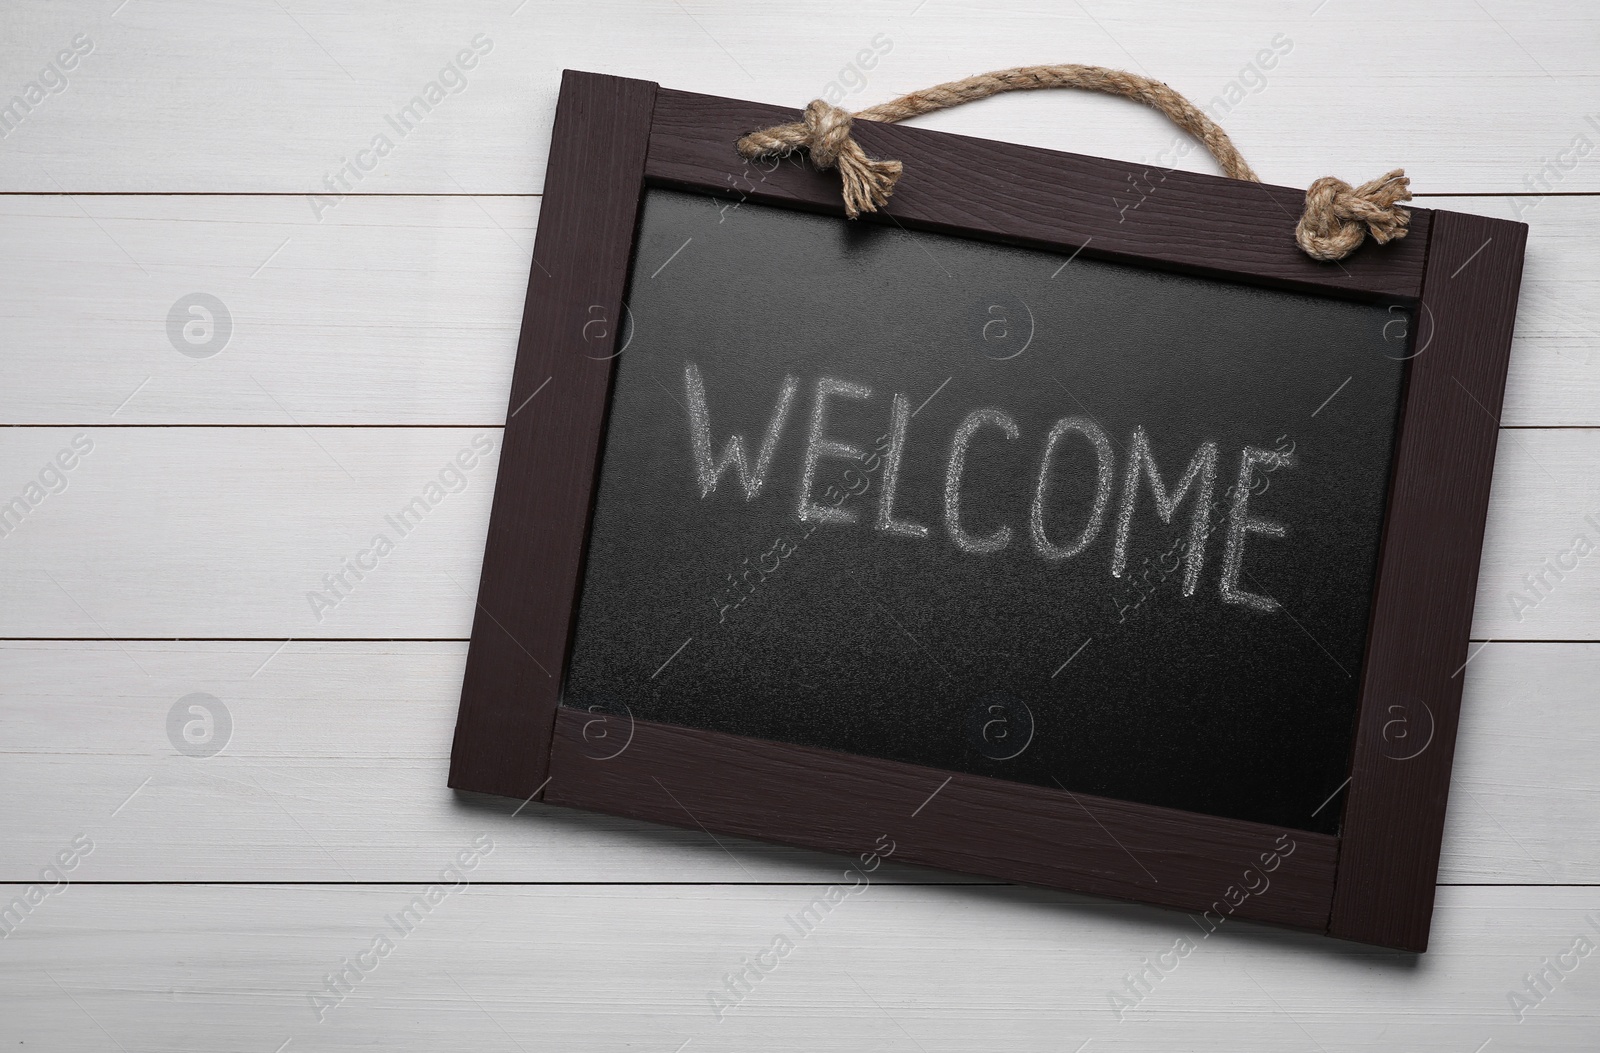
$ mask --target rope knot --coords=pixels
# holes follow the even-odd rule
[[[845,213],[852,219],[885,205],[903,171],[899,161],[870,159],[852,137],[853,120],[892,123],[1005,92],[1054,88],[1075,88],[1099,91],[1134,99],[1160,111],[1205,145],[1231,179],[1261,182],[1219,125],[1168,85],[1143,76],[1097,66],[1062,64],[1006,69],[943,84],[852,113],[817,98],[806,107],[802,120],[751,132],[737,141],[737,151],[747,160],[783,156],[805,148],[818,168],[837,168],[841,174]],[[1398,203],[1412,199],[1404,170],[1397,169],[1357,188],[1331,177],[1317,180],[1307,191],[1304,210],[1295,231],[1296,242],[1307,255],[1322,261],[1340,260],[1358,248],[1368,235],[1381,244],[1405,237],[1411,214]]]
[[[1305,209],[1296,229],[1296,242],[1311,257],[1326,261],[1342,259],[1355,250],[1369,233],[1379,245],[1405,237],[1411,213],[1398,203],[1410,200],[1409,181],[1402,169],[1396,169],[1379,178],[1353,188],[1342,180],[1332,177],[1319,178],[1307,189]]]
[[[837,168],[842,178],[844,203],[847,216],[853,220],[863,212],[872,212],[887,202],[903,169],[899,161],[881,161],[870,159],[851,136],[852,114],[817,98],[807,106],[801,122],[781,125],[746,135],[737,142],[738,153],[749,160],[786,155],[802,148],[808,151],[814,164],[820,169]]]
[[[849,112],[834,106],[821,99],[816,99],[809,104],[803,114],[803,123],[807,131],[807,147],[813,163],[822,169],[833,168],[842,153],[852,141],[851,134],[853,119]]]

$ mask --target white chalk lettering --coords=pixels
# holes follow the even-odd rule
[[[1194,597],[1204,571],[1207,543],[1214,529],[1223,534],[1219,589],[1222,602],[1266,615],[1283,609],[1278,599],[1246,588],[1245,549],[1251,535],[1282,540],[1291,534],[1286,524],[1251,514],[1251,500],[1267,493],[1267,474],[1296,463],[1291,446],[1272,450],[1245,444],[1239,456],[1237,481],[1218,496],[1219,444],[1208,439],[1197,446],[1171,486],[1158,466],[1145,426],[1135,425],[1124,465],[1103,426],[1085,416],[1058,418],[1044,436],[1028,507],[1014,512],[1026,516],[1032,551],[1048,565],[1083,556],[1107,531],[1114,491],[1120,483],[1120,497],[1112,530],[1110,571],[1115,578],[1138,579],[1139,571],[1129,572],[1135,517],[1146,482],[1158,521],[1174,529],[1159,570],[1162,581],[1182,568],[1182,595]],[[854,525],[877,534],[918,541],[932,538],[932,527],[903,513],[926,506],[901,492],[912,414],[909,395],[897,392],[888,400],[888,425],[868,451],[866,438],[874,433],[855,409],[829,433],[832,400],[872,401],[872,387],[827,376],[815,380],[805,443],[800,453],[797,514],[801,523]],[[944,534],[964,553],[977,556],[999,553],[1010,545],[1016,532],[1006,508],[970,508],[974,492],[964,490],[970,452],[976,442],[990,443],[983,454],[1017,441],[1023,432],[1015,419],[999,408],[987,407],[970,411],[953,430],[945,462],[943,505]],[[744,435],[730,434],[719,456],[714,456],[706,387],[697,365],[684,363],[695,487],[702,501],[711,496],[730,467],[736,470],[745,501],[754,501],[766,486],[801,380],[785,375],[753,461]],[[1537,598],[1597,547],[1583,537],[1569,551],[1559,552],[1527,586]],[[844,489],[827,483],[823,460],[847,461]],[[863,516],[846,498],[868,493],[877,481],[876,509]],[[993,467],[973,465],[973,478],[989,477]],[[1084,493],[1093,471],[1087,502],[1066,495]],[[1186,502],[1192,507],[1187,521],[1179,516]],[[1010,493],[990,486],[978,494]],[[992,428],[1004,437],[978,434]],[[791,499],[785,490],[776,499],[786,503]]]
[[[1276,467],[1292,465],[1291,456],[1275,451],[1246,446],[1242,452],[1238,479],[1234,488],[1224,555],[1220,591],[1225,602],[1243,605],[1262,612],[1276,611],[1280,605],[1273,598],[1246,591],[1239,586],[1239,577],[1242,571],[1245,536],[1254,533],[1276,538],[1283,538],[1287,532],[1285,525],[1249,516],[1248,511],[1250,489],[1256,465],[1267,464]]]
[[[1106,433],[1095,423],[1084,418],[1064,418],[1056,423],[1047,436],[1031,510],[1030,523],[1032,539],[1039,554],[1049,561],[1059,561],[1077,556],[1092,543],[1104,525],[1114,478],[1113,452]],[[1057,546],[1050,541],[1045,531],[1044,516],[1049,477],[1057,444],[1065,436],[1072,433],[1082,434],[1094,447],[1097,463],[1097,481],[1096,492],[1086,524],[1077,538],[1066,546]]]
[[[871,389],[861,385],[825,377],[818,379],[801,481],[798,508],[799,519],[804,522],[855,522],[857,513],[840,508],[818,504],[810,500],[817,462],[824,457],[848,458],[858,460],[865,457],[865,451],[858,447],[824,438],[827,402],[830,394],[863,400],[871,397]]]
[[[969,414],[958,427],[953,437],[947,471],[944,500],[946,527],[950,536],[963,551],[974,554],[990,554],[1005,548],[1012,536],[1011,527],[1002,525],[986,537],[978,538],[965,533],[960,522],[960,486],[965,464],[966,451],[973,435],[981,426],[988,425],[1001,429],[1009,440],[1015,440],[1019,433],[1017,426],[1009,416],[996,409],[978,409]]]
[[[1191,597],[1197,588],[1203,564],[1206,529],[1206,511],[1210,506],[1214,489],[1218,451],[1215,442],[1204,442],[1196,451],[1176,487],[1169,493],[1163,483],[1149,446],[1148,438],[1142,426],[1136,426],[1126,473],[1111,566],[1113,576],[1121,578],[1126,565],[1128,543],[1141,474],[1149,478],[1157,512],[1163,523],[1171,524],[1179,504],[1199,481],[1185,559],[1183,594]]]
[[[930,530],[927,526],[893,518],[893,506],[898,487],[899,476],[909,419],[909,401],[904,394],[896,394],[893,399],[889,449],[884,457],[882,482],[876,522],[876,530],[896,535],[914,538],[926,538]]]
[[[713,461],[709,415],[704,384],[697,365],[685,363],[685,382],[690,421],[691,441],[702,500],[715,491],[720,478],[730,465],[736,467],[747,500],[753,500],[762,489],[775,452],[779,435],[787,419],[798,385],[797,378],[786,375],[753,468],[748,463],[742,436],[735,434],[730,437],[720,459]]]

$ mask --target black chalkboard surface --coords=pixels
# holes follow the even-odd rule
[[[645,193],[563,705],[1331,834],[1340,809],[1326,804],[1346,780],[1410,332],[1408,310],[804,213],[655,188]]]
[[[450,787],[509,798],[512,816],[560,806],[843,854],[869,870],[882,859],[1175,908],[1210,929],[1239,917],[1416,953],[1427,946],[1527,225],[1429,208],[1411,208],[1403,237],[1365,241],[1337,263],[1309,257],[1295,237],[1308,192],[858,119],[850,134],[866,155],[901,165],[888,207],[848,221],[838,176],[798,156],[757,166],[733,148],[742,135],[801,118],[793,108],[674,90],[641,80],[567,70],[562,79],[451,756]]]

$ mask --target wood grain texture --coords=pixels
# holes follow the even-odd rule
[[[1593,637],[1587,631],[1570,637],[1562,627],[1587,617],[1578,613],[1600,601],[1600,578],[1592,556],[1574,558],[1584,536],[1592,545],[1600,541],[1600,505],[1596,497],[1596,458],[1600,458],[1600,429],[1540,430],[1500,429],[1483,555],[1480,563],[1472,634],[1478,639],[1556,640]],[[1552,572],[1545,565],[1558,561],[1577,566]],[[1542,575],[1544,581],[1528,584],[1533,575]],[[1569,453],[1557,455],[1557,448],[1569,448]]]
[[[320,628],[305,615],[304,592],[471,436],[310,429],[362,481],[353,485],[293,423],[482,425],[503,419],[532,233],[533,199],[398,195],[537,194],[561,66],[601,69],[697,91],[799,105],[837,83],[856,106],[978,70],[1067,59],[1149,72],[1203,103],[1234,82],[1244,90],[1224,125],[1268,180],[1299,187],[1326,173],[1358,182],[1403,163],[1429,206],[1523,220],[1532,227],[1503,422],[1526,427],[1600,424],[1598,203],[1530,189],[1529,181],[1592,125],[1596,12],[1586,0],[1453,2],[1405,12],[1405,62],[1374,42],[1397,12],[1382,0],[1241,0],[1226,7],[1118,0],[736,7],[538,0],[502,6],[264,3],[20,1],[3,14],[0,96],[9,97],[73,34],[87,30],[97,50],[0,149],[0,186],[53,196],[0,198],[6,253],[0,253],[0,424],[203,423],[286,427],[95,432],[108,472],[49,499],[33,534],[0,540],[6,635],[262,635],[261,643],[0,642],[4,876],[28,879],[79,829],[107,837],[74,876],[89,880],[349,881],[323,847],[362,881],[431,880],[484,810],[460,810],[442,783],[464,643],[302,643],[298,635],[466,636],[472,587],[488,514],[478,476]],[[1523,883],[1524,887],[1440,889],[1430,954],[1413,968],[1382,952],[1248,924],[1217,934],[1120,1023],[1106,993],[1191,923],[1163,910],[1024,889],[872,891],[720,1025],[706,1009],[705,992],[815,894],[816,888],[476,887],[315,1028],[305,995],[406,901],[394,887],[74,886],[0,953],[7,1036],[44,1049],[279,1049],[391,1049],[640,1048],[915,1049],[1159,1049],[1467,1052],[1590,1050],[1600,1007],[1592,957],[1519,1023],[1506,998],[1600,908],[1594,889],[1533,886],[1599,880],[1594,644],[1493,643],[1470,662],[1440,881]],[[1474,634],[1554,639],[1600,636],[1600,583],[1588,561],[1517,622],[1507,592],[1570,544],[1594,505],[1600,432],[1502,433]],[[532,805],[492,834],[511,881],[837,881],[830,856],[724,838],[739,861],[697,832]],[[999,98],[917,120],[919,127],[1160,164],[1182,144],[1163,117],[1124,100],[1067,93]],[[358,187],[316,221],[307,197],[475,32],[496,42],[469,80]],[[233,747],[209,761],[178,756],[162,727],[173,699],[196,688],[226,699],[239,719]],[[214,291],[236,309],[235,342],[214,359],[188,360],[170,346],[164,318],[178,295]],[[15,494],[60,434],[3,435],[4,480]],[[1244,65],[1280,31],[1295,48],[1261,83],[1239,81]],[[859,87],[839,74],[881,31],[895,46]],[[1600,191],[1593,155],[1554,184],[1559,193]],[[163,770],[111,823],[100,825],[159,760]],[[1214,171],[1197,146],[1178,167]],[[60,594],[45,569],[83,601],[92,618]],[[97,198],[115,190],[179,196]],[[250,680],[287,635],[298,638]]]
[[[1464,668],[1495,448],[1527,228],[1505,221],[1437,213],[1395,458],[1351,770],[1340,841],[1339,876],[1330,930],[1334,935],[1421,952],[1426,948],[1458,720]]]
[[[1027,888],[868,888],[845,899],[805,938],[795,938],[787,921],[819,895],[819,887],[496,887],[502,844],[498,836],[466,886],[440,901],[410,936],[399,938],[386,922],[427,887],[74,886],[51,898],[0,948],[0,980],[9,992],[5,1033],[19,1049],[192,1051],[301,1049],[397,1051],[586,1049],[851,1051],[870,1046],[930,1053],[1165,1050],[1468,1053],[1480,1047],[1524,1053],[1591,1049],[1600,980],[1592,954],[1519,1022],[1506,997],[1545,958],[1568,950],[1598,906],[1594,889],[1457,888],[1441,894],[1435,947],[1424,960],[1243,922],[1230,922],[1208,937],[1182,914]],[[770,950],[778,933],[790,933],[795,948],[719,1021],[709,998],[746,959]],[[319,1021],[308,997],[384,932],[395,948]],[[1132,1002],[1125,979],[1176,946],[1183,937],[1193,948],[1120,1017],[1114,994]],[[461,845],[480,831],[463,823]],[[839,867],[823,880],[848,884]]]
[[[540,198],[354,197],[317,221],[298,197],[124,197],[0,197],[8,250],[0,256],[0,319],[7,330],[7,384],[0,387],[0,424],[503,424]],[[208,358],[189,357],[183,331],[169,331],[168,316],[179,298],[198,292],[217,297],[229,312],[227,343]]]
[[[1289,238],[1301,194],[1290,189],[1149,168],[953,135],[859,121],[855,134],[866,150],[908,166],[916,178],[899,178],[895,203],[867,219],[1329,295],[1414,304],[1411,361],[1374,593],[1369,658],[1362,671],[1352,781],[1337,839],[1318,839],[1304,887],[1271,920],[1404,951],[1426,949],[1461,689],[1441,668],[1467,641],[1527,231],[1526,225],[1452,214],[1436,251],[1428,210],[1412,209],[1409,236],[1384,247],[1371,241],[1332,265],[1308,259]],[[558,711],[606,416],[605,406],[643,182],[838,215],[844,210],[828,177],[790,157],[753,172],[726,145],[753,130],[799,117],[761,104],[656,88],[655,84],[567,71],[558,107],[542,235],[534,255],[505,443],[452,759],[451,786],[532,799],[559,777],[555,800],[636,817],[670,815],[644,781],[668,770],[707,818],[665,792],[696,825],[817,847],[837,848],[882,822],[838,828],[874,789],[903,796],[937,773],[860,757],[628,720],[630,759],[605,765],[588,753],[588,714]],[[1252,869],[1213,901],[1219,875],[1245,847],[1266,871],[1295,846],[1288,833],[1119,801],[1113,826],[1164,855],[1166,886],[1139,862],[1148,884],[1106,866],[1113,853],[1092,854],[1086,828],[1041,866],[1041,829],[1053,825],[1071,795],[952,777],[960,797],[973,792],[980,804],[960,821],[926,823],[911,842],[914,861],[1181,907],[1241,908]],[[570,414],[521,426],[514,416],[586,348],[606,371],[587,370]],[[1426,761],[1383,769],[1388,785],[1374,789],[1366,768],[1379,750],[1388,762],[1417,760],[1420,753],[1394,754],[1392,714],[1427,712]],[[858,783],[854,800],[821,792],[796,814],[777,805],[821,770]],[[706,798],[706,771],[736,757],[746,785],[780,784],[776,791]],[[1434,644],[1423,677],[1394,657],[1420,641]],[[1449,372],[1453,380],[1490,422],[1442,394]],[[1339,858],[1340,907],[1329,917],[1328,869]],[[1502,242],[1467,282],[1446,287],[1497,239]],[[1437,567],[1417,558],[1418,539],[1432,537]],[[1085,807],[1085,814],[1135,863],[1138,857]],[[1437,603],[1440,571],[1462,583]],[[1442,492],[1461,492],[1449,530]],[[1015,815],[1019,825],[984,824],[983,813]],[[580,249],[575,232],[586,220],[598,233]],[[1435,263],[1428,294],[1417,303],[1428,259]],[[1416,363],[1438,337],[1441,346],[1425,366]],[[1466,255],[1464,242],[1488,231],[1483,243]],[[975,832],[995,835],[974,852]],[[1119,204],[1127,183],[1138,196]]]
[[[466,655],[466,643],[94,642],[11,642],[0,646],[0,740],[6,743],[0,790],[31,802],[0,814],[0,880],[28,880],[72,837],[86,832],[98,846],[73,877],[81,881],[430,881],[458,847],[465,827],[497,838],[500,880],[634,882],[672,880],[714,882],[815,880],[825,860],[815,853],[748,844],[736,863],[700,832],[684,833],[632,821],[529,806],[516,800],[453,792],[446,787],[449,748]],[[229,722],[212,756],[185,755],[174,748],[169,714],[194,692],[211,695]],[[896,866],[883,874],[889,880],[941,881],[942,874]]]
[[[895,859],[952,870],[1171,906],[1322,930],[1331,901],[1336,838],[899,763],[650,722],[629,720],[627,746],[619,753],[589,735],[590,713],[558,709],[545,802],[834,851],[846,856],[843,866],[868,865],[889,838]],[[1265,888],[1260,896],[1240,891],[1247,886]]]
[[[820,880],[837,862],[835,855],[721,836],[735,859],[702,831],[536,805],[509,799],[452,793],[445,788],[450,739],[467,646],[461,642],[114,641],[0,641],[0,792],[30,805],[0,812],[0,880],[24,880],[78,832],[90,832],[100,846],[77,876],[89,881],[427,881],[467,824],[481,824],[498,840],[503,878],[518,881],[723,883]],[[1440,883],[1600,884],[1600,840],[1572,833],[1600,826],[1600,774],[1592,760],[1600,719],[1591,688],[1600,673],[1600,644],[1489,644],[1468,666]],[[212,758],[185,757],[174,748],[166,724],[174,704],[198,690],[226,705],[233,725],[226,747]],[[877,880],[968,881],[970,877],[906,866]]]
[[[1303,888],[1293,887],[1271,920],[1388,947],[1425,951],[1461,687],[1433,661],[1420,682],[1392,656],[1425,639],[1446,659],[1466,643],[1527,231],[1526,225],[1452,214],[1449,239],[1434,250],[1428,211],[1412,210],[1410,237],[1383,247],[1371,241],[1332,266],[1311,260],[1289,243],[1298,191],[1163,170],[1158,180],[1133,165],[861,121],[855,134],[866,150],[907,165],[919,178],[900,177],[895,202],[869,220],[1254,282],[1315,293],[1413,304],[1432,258],[1431,292],[1416,305],[1409,381],[1401,413],[1368,648],[1374,658],[1363,667],[1352,775],[1365,778],[1365,752],[1393,755],[1392,713],[1428,710],[1427,761],[1385,771],[1390,785],[1373,794],[1359,780],[1346,800],[1340,838],[1318,838]],[[877,760],[627,719],[626,757],[591,754],[590,714],[558,710],[553,744],[545,720],[559,697],[575,620],[576,582],[590,507],[592,482],[605,427],[601,385],[587,417],[577,415],[543,444],[541,474],[569,485],[552,487],[553,507],[506,502],[507,480],[525,475],[535,444],[519,442],[511,421],[483,581],[452,761],[452,785],[531,799],[556,780],[550,800],[648,819],[682,813],[696,825],[815,847],[840,848],[890,818],[873,802],[914,795],[939,772]],[[1168,905],[1247,911],[1252,862],[1269,871],[1296,845],[1289,833],[1126,802],[1102,802],[1127,839],[1161,853],[1169,879],[1165,885],[1074,794],[950,776],[958,803],[970,793],[978,803],[958,819],[929,818],[909,841],[914,861]],[[795,112],[568,71],[558,112],[545,224],[574,222],[566,207],[589,211],[601,234],[582,256],[559,241],[549,259],[561,270],[572,257],[581,281],[616,286],[617,300],[591,295],[603,326],[619,316],[632,245],[610,232],[617,213],[637,210],[639,187],[580,197],[568,189],[588,161],[614,153],[617,128],[648,122],[650,146],[641,171],[656,184],[838,215],[844,209],[827,177],[789,157],[753,172],[726,145],[752,130],[798,118]],[[544,374],[548,323],[578,324],[556,284],[531,282],[516,372]],[[1058,853],[1047,854],[1040,831],[1058,824],[1068,798],[1137,865],[1149,883],[1107,864],[1116,854],[1082,827]],[[535,594],[555,611],[503,624],[491,611]],[[522,627],[551,660],[531,701]],[[1489,418],[1487,424],[1442,391],[1449,371],[1468,373],[1472,383],[1450,377]],[[633,123],[618,95],[654,91],[654,115]],[[822,772],[853,785],[792,800]],[[1460,491],[1464,510],[1446,531],[1440,492]],[[1496,240],[1502,245],[1465,283],[1444,288]],[[1330,919],[1328,871],[1336,857],[1344,893]],[[738,768],[741,793],[725,794],[711,769]],[[1441,556],[1428,569],[1412,550],[1429,534]],[[1216,899],[1219,877],[1236,869],[1241,851],[1249,857],[1238,881]],[[1440,567],[1463,584],[1435,603]],[[706,818],[668,791],[658,771],[670,775]],[[551,526],[576,536],[551,552]],[[1441,346],[1425,368],[1415,364],[1437,337]],[[1490,233],[1469,256],[1463,242]],[[667,809],[645,777],[678,806]],[[500,630],[486,649],[487,621]],[[1138,197],[1118,204],[1125,183]]]
[[[49,497],[0,543],[0,564],[11,603],[0,605],[0,637],[250,637],[263,639],[466,638],[472,625],[472,584],[479,574],[500,434],[492,428],[295,428],[0,428],[0,496],[15,497],[81,430],[96,447],[67,477],[67,490]],[[1600,640],[1600,563],[1588,557],[1525,610],[1514,606],[1513,594],[1529,595],[1524,578],[1571,548],[1578,533],[1600,538],[1584,517],[1600,512],[1594,493],[1600,429],[1501,430],[1472,635],[1479,640]],[[481,435],[496,449],[467,474],[465,488],[444,498],[346,598],[319,620],[306,597],[382,531],[397,534],[385,519],[399,512]]]
[[[941,133],[908,126],[857,121],[852,134],[870,156],[900,160],[906,168],[882,214],[863,216],[859,222],[883,223],[1052,248],[1069,255],[1076,249],[1109,259],[1168,266],[1188,272],[1255,279],[1282,287],[1398,299],[1415,297],[1420,289],[1430,211],[1413,209],[1411,236],[1384,247],[1367,243],[1340,264],[1312,261],[1295,245],[1293,233],[1305,199],[1302,191]],[[746,163],[727,145],[750,131],[800,119],[795,109],[662,89],[657,102],[647,174],[670,185],[721,190],[738,199],[843,214],[836,173],[821,172],[792,158],[780,163]]]
[[[655,94],[652,83],[569,72],[565,77],[551,148],[552,177],[547,183],[538,238],[535,246],[503,439],[505,472],[498,474],[452,755],[451,787],[528,798],[545,782],[547,741],[569,644],[619,329]],[[541,394],[546,401],[531,412],[522,412]]]
[[[538,210],[538,197],[353,197],[317,221],[298,197],[105,196],[0,197],[9,250],[0,256],[0,317],[8,328],[7,383],[0,386],[0,424],[73,424],[462,425],[500,423],[504,418]],[[1523,208],[1504,197],[1431,197],[1431,207],[1529,222],[1528,255],[1502,422],[1510,427],[1600,425],[1600,263],[1588,232],[1600,223],[1600,198],[1555,196]],[[232,311],[234,337],[218,355],[200,361],[178,353],[165,325],[177,298],[198,291],[216,294]]]
[[[465,637],[469,630],[501,434],[495,429],[303,429],[289,428],[9,429],[0,431],[5,501],[17,496],[81,434],[95,445],[65,476],[65,489],[48,495],[0,541],[9,604],[0,605],[0,635],[91,637]],[[493,450],[447,492],[440,477],[476,439]],[[393,549],[357,580],[344,562],[368,553],[379,534],[389,537]],[[393,522],[412,501],[439,498],[403,535]],[[313,592],[338,601],[331,609],[310,602]],[[327,581],[334,574],[346,575],[337,593]]]
[[[1079,6],[1027,0],[970,7],[885,0],[752,9],[697,2],[675,5],[617,4],[599,24],[585,0],[534,0],[483,7],[427,2],[399,20],[382,0],[353,0],[334,9],[294,2],[221,6],[186,0],[136,0],[129,4],[24,2],[11,5],[0,49],[8,98],[77,33],[87,33],[97,47],[0,149],[0,189],[29,191],[278,192],[303,196],[326,192],[324,178],[383,131],[395,141],[393,152],[355,186],[361,193],[536,193],[544,179],[545,143],[529,130],[549,129],[562,67],[593,69],[696,91],[799,106],[833,88],[854,108],[964,75],[1029,62],[1075,61],[1148,72],[1205,106],[1218,96],[1232,99],[1222,124],[1265,179],[1297,187],[1330,173],[1356,183],[1403,164],[1428,191],[1523,193],[1523,179],[1568,146],[1593,110],[1594,9],[1583,0],[1451,2],[1412,12],[1417,32],[1402,66],[1371,35],[1395,13],[1383,0],[1245,0],[1222,7],[1099,0]],[[918,120],[925,127],[1105,157],[1156,162],[1185,142],[1163,117],[1126,100],[1062,93],[998,99]],[[424,88],[459,49],[482,32],[495,45],[417,128],[401,138],[383,121]],[[1563,174],[1562,191],[1600,191],[1600,167],[1591,162]],[[894,45],[874,68],[841,75],[880,32]],[[1243,71],[1280,34],[1294,45],[1273,69]],[[1182,167],[1215,172],[1203,150],[1192,143]]]

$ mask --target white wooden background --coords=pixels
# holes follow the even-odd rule
[[[1590,1051],[1600,1045],[1600,956],[1587,958],[1520,1015],[1508,996],[1600,919],[1600,557],[1583,563],[1519,620],[1509,594],[1600,513],[1600,81],[1600,23],[1590,0],[1018,2],[911,0],[743,5],[702,0],[497,0],[491,3],[273,0],[7,0],[0,12],[0,101],[22,88],[79,35],[93,48],[0,142],[0,502],[20,494],[76,435],[94,447],[0,546],[0,899],[11,900],[80,835],[94,848],[0,945],[0,1045],[43,1050],[922,1050]],[[959,75],[1027,62],[1078,61],[1144,70],[1205,103],[1281,33],[1294,46],[1224,121],[1245,154],[1270,181],[1300,186],[1325,173],[1361,181],[1403,163],[1427,205],[1525,219],[1532,228],[1482,572],[1431,951],[1420,959],[1237,922],[1206,940],[1184,914],[888,867],[721,1021],[706,996],[842,869],[835,857],[449,793],[445,768],[494,473],[492,457],[320,623],[304,597],[478,434],[499,444],[560,68],[617,72],[682,88],[798,105],[824,92],[878,33],[893,47],[851,99],[863,104]],[[1156,159],[1174,140],[1159,117],[1119,100],[1062,94],[998,99],[922,120],[931,127],[1115,157]],[[493,50],[344,200],[317,213],[306,196],[479,33]],[[476,838],[494,850],[320,1022],[308,998]],[[223,751],[207,758],[179,752],[167,728],[173,704],[196,691],[215,697],[232,725]],[[188,293],[217,296],[232,316],[225,347],[208,358],[180,354],[167,314]],[[1201,945],[1119,1019],[1109,995],[1183,935]]]

